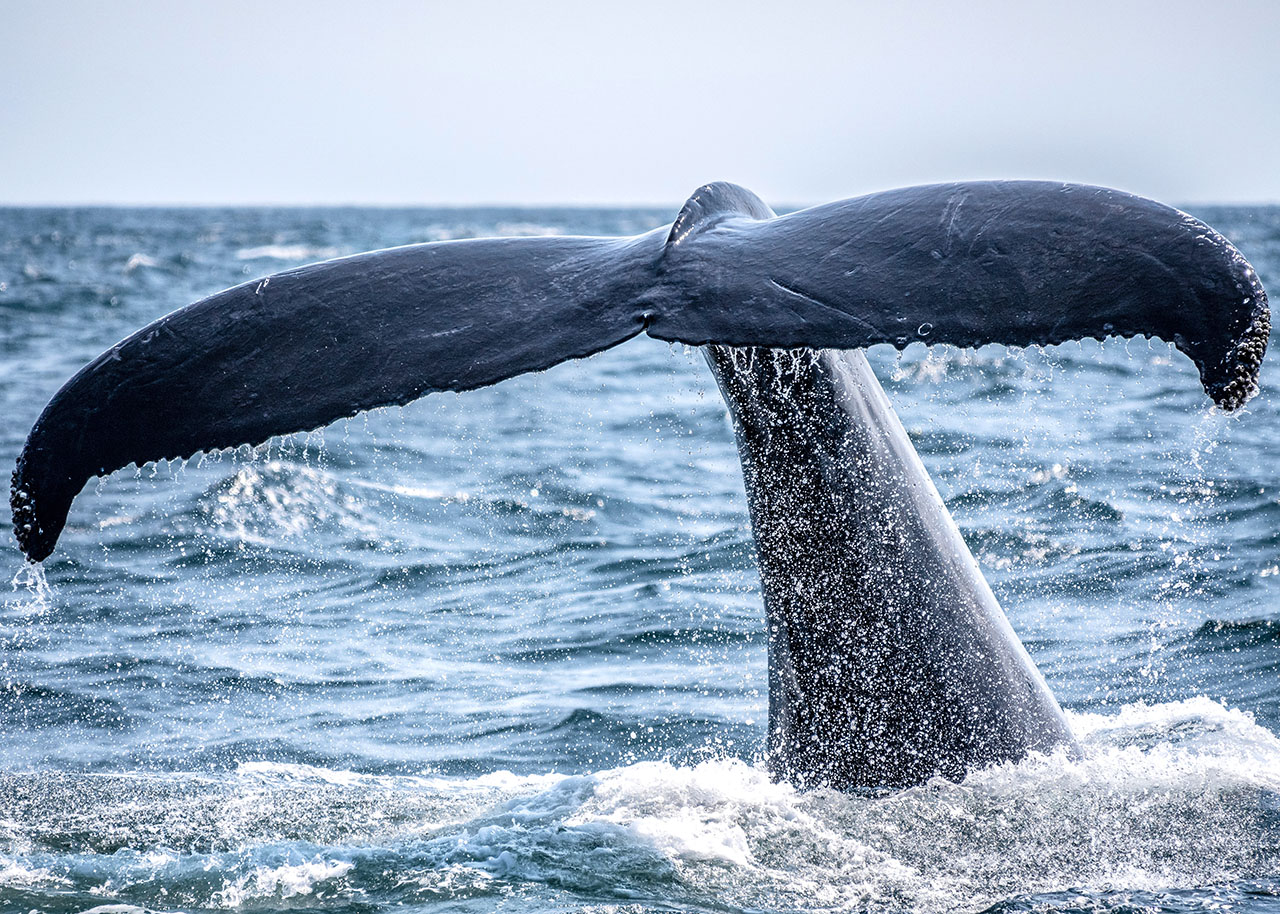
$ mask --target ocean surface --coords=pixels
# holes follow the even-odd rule
[[[1047,756],[879,797],[797,791],[769,780],[761,763],[767,699],[763,614],[741,477],[726,411],[699,353],[646,339],[466,395],[442,394],[260,447],[122,472],[85,488],[54,556],[33,573],[5,529],[0,567],[0,912],[328,911],[333,912],[1280,911],[1280,352],[1264,367],[1262,394],[1238,417],[1213,413],[1189,362],[1163,342],[1113,340],[1030,350],[872,349],[873,364],[1012,621],[1082,737],[1083,757]],[[42,405],[81,364],[148,321],[218,289],[300,263],[388,245],[493,234],[638,232],[671,220],[675,210],[467,209],[0,209],[0,465],[10,467]],[[1280,290],[1280,207],[1194,209],[1241,247],[1273,292]]]

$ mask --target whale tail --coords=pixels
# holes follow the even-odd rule
[[[1168,340],[1194,360],[1207,393],[1224,409],[1237,409],[1253,394],[1270,324],[1266,296],[1252,268],[1229,242],[1198,220],[1157,203],[1107,189],[1040,182],[979,182],[928,186],[880,193],[776,217],[758,197],[732,184],[711,184],[694,193],[672,226],[630,238],[506,238],[424,244],[367,253],[293,269],[226,290],[161,318],[103,353],[60,388],[36,422],[18,460],[10,492],[16,537],[28,559],[39,562],[52,553],[73,499],[88,480],[129,465],[262,441],[271,436],[313,429],[363,410],[407,402],[432,391],[470,389],[597,352],[641,333],[690,344],[851,349],[878,343],[1037,344],[1087,337],[1148,335]]]

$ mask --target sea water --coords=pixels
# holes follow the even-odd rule
[[[872,349],[871,360],[1005,609],[1081,736],[1082,757],[1044,756],[878,797],[800,791],[770,781],[761,761],[768,698],[763,615],[741,476],[725,408],[698,352],[642,338],[596,356],[464,395],[442,394],[250,449],[123,471],[85,487],[54,556],[38,571],[27,569],[13,540],[1,547],[0,668],[0,911],[621,911],[1280,911],[1280,361],[1264,365],[1262,394],[1237,418],[1211,412],[1190,362],[1162,341],[1093,341],[1038,350]],[[10,467],[44,402],[82,364],[147,321],[221,288],[303,262],[389,245],[496,234],[634,234],[670,220],[671,211],[588,209],[0,209],[0,463]],[[1280,207],[1195,209],[1239,245],[1272,289],[1280,289]]]

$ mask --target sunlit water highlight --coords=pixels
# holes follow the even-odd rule
[[[86,489],[44,574],[24,567],[11,541],[0,568],[15,584],[0,607],[0,911],[383,910],[1085,910],[1280,910],[1280,483],[1276,360],[1264,368],[1264,393],[1239,420],[1209,413],[1190,364],[1163,343],[1111,341],[1037,351],[873,350],[873,362],[980,562],[1085,743],[1083,758],[1045,757],[883,797],[797,792],[767,780],[759,761],[767,703],[762,616],[739,468],[723,406],[698,353],[640,339],[608,353],[466,395],[442,395],[260,448],[123,473]],[[399,243],[483,234],[635,232],[671,218],[666,212],[542,210],[0,210],[0,458],[10,465],[44,401],[82,363],[144,322],[210,291],[305,260]],[[1280,209],[1197,211],[1243,247],[1270,288],[1280,288]]]

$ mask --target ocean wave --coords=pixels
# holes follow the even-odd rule
[[[638,649],[657,646],[676,645],[705,647],[756,643],[765,640],[763,633],[734,626],[733,625],[693,625],[681,628],[665,627],[651,627],[621,635],[611,632],[583,631],[575,637],[566,639],[554,645],[541,645],[526,647],[503,654],[503,658],[515,662],[543,663],[581,659],[592,656],[634,656]]]
[[[128,729],[137,722],[124,705],[108,696],[82,693],[75,690],[7,679],[0,681],[0,713],[7,729],[34,729],[71,722],[80,727],[108,731]]]
[[[1112,714],[1072,714],[1083,755],[1047,754],[973,773],[960,784],[940,779],[883,797],[797,791],[740,759],[714,758],[690,766],[650,761],[578,775],[497,773],[471,778],[375,775],[289,763],[253,762],[221,774],[80,775],[32,772],[0,775],[0,891],[38,891],[155,908],[226,908],[268,902],[411,904],[448,897],[491,897],[555,889],[582,900],[675,901],[685,906],[799,910],[976,910],[1004,899],[1110,891],[1162,892],[1269,877],[1280,863],[1280,740],[1244,713],[1203,698],[1157,705],[1129,705]]]
[[[1280,618],[1256,618],[1244,620],[1209,619],[1183,640],[1215,650],[1232,652],[1280,643]]]
[[[259,866],[229,882],[211,898],[212,907],[239,908],[251,901],[288,899],[298,896],[313,896],[318,894],[321,886],[345,876],[355,866],[351,861],[327,860],[318,856],[301,862]]]
[[[130,274],[140,269],[149,268],[156,268],[160,266],[160,262],[153,258],[138,251],[130,256],[123,269],[123,273]]]
[[[235,257],[240,260],[270,259],[288,261],[312,261],[328,259],[336,257],[341,253],[338,248],[330,246],[319,246],[303,244],[269,244],[260,246],[241,248],[235,252]]]

